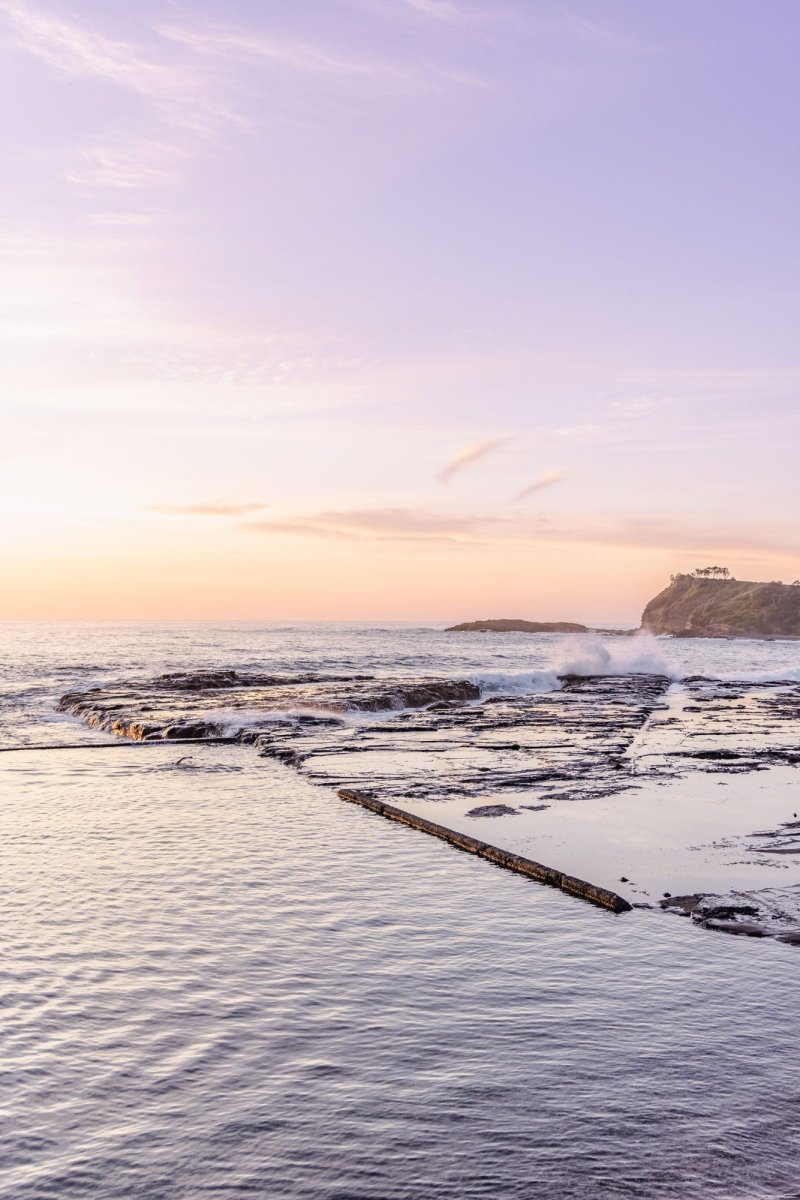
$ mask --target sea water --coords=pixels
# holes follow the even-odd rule
[[[263,1197],[359,1200],[495,1197],[797,1198],[800,1194],[800,1057],[796,1042],[799,950],[773,941],[732,938],[655,911],[616,917],[514,876],[356,808],[245,746],[106,746],[110,737],[53,711],[63,691],[185,668],[357,671],[386,678],[419,674],[479,679],[486,688],[546,688],[565,669],[645,670],[751,678],[798,678],[800,650],[795,643],[637,641],[445,634],[427,626],[7,624],[0,629],[0,746],[0,779],[2,1123],[0,1130],[0,1197],[115,1198]]]

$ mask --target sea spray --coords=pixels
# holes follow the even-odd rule
[[[558,690],[563,684],[556,669],[540,669],[503,672],[482,672],[470,677],[470,681],[480,688],[482,696],[517,695],[544,693]]]
[[[480,687],[482,696],[518,696],[556,691],[563,686],[564,677],[570,675],[595,676],[610,676],[636,674],[661,675],[674,680],[682,678],[681,670],[670,661],[656,638],[647,632],[628,638],[619,638],[609,642],[592,635],[574,635],[559,644],[563,654],[552,667],[530,670],[483,672],[470,677],[471,681]]]
[[[571,675],[589,676],[643,674],[662,675],[674,680],[682,678],[683,674],[677,666],[669,660],[661,645],[653,635],[645,632],[629,638],[618,638],[611,641],[603,641],[600,637],[583,635],[571,637],[565,645],[566,655],[556,668],[558,676]]]

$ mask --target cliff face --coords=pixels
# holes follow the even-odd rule
[[[774,583],[704,579],[681,575],[668,587],[648,603],[642,616],[642,627],[654,633],[699,636],[778,637],[785,636],[800,636],[800,586]]]

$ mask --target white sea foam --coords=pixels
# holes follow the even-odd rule
[[[675,679],[682,678],[683,673],[667,656],[658,640],[650,634],[638,634],[634,637],[604,640],[598,636],[576,635],[561,643],[562,657],[550,668],[501,672],[483,672],[470,677],[471,681],[481,688],[482,695],[521,695],[551,692],[561,688],[564,675],[603,675],[656,674]]]
[[[399,714],[410,710],[402,708],[381,710],[337,709],[310,705],[301,707],[271,710],[247,709],[215,709],[203,714],[202,719],[218,726],[223,736],[234,736],[243,730],[256,731],[277,724],[290,724],[311,718],[336,721],[344,726],[356,727],[395,717]]]
[[[278,710],[221,708],[202,713],[202,720],[218,726],[224,736],[234,736],[239,730],[256,729],[272,724],[295,722],[302,718],[317,717],[342,719],[350,715],[329,709],[309,707],[305,708],[283,709]]]
[[[477,674],[471,677],[469,681],[480,687],[482,695],[521,695],[535,693],[542,693],[558,690],[561,686],[558,670],[550,669],[506,672],[488,672]]]
[[[596,636],[581,635],[572,637],[567,643],[565,656],[556,669],[559,675],[607,675],[650,674],[663,675],[673,679],[681,679],[684,673],[667,656],[661,643],[651,634],[641,633],[630,637],[621,637],[608,641]]]
[[[750,671],[734,673],[726,673],[718,677],[723,680],[738,682],[765,683],[800,682],[800,667],[777,667],[768,671],[760,672]]]

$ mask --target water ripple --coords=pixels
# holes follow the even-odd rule
[[[285,769],[230,746],[193,750],[199,767],[224,766],[227,772],[169,770],[170,748],[9,755],[0,765],[0,868],[2,872],[2,1087],[9,1113],[0,1133],[2,1199],[272,1197],[290,1200],[403,1200],[554,1197],[796,1198],[800,1102],[795,1044],[797,956],[774,943],[715,938],[683,921],[639,911],[621,918],[593,910],[341,803]]]

